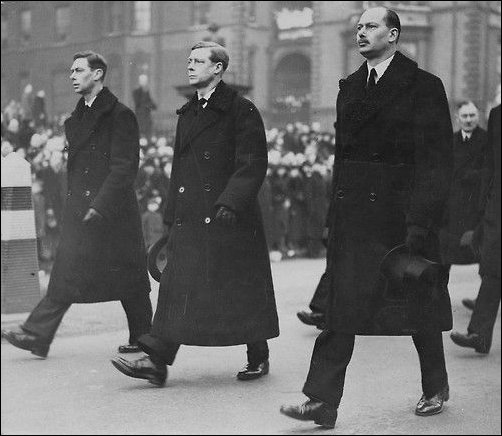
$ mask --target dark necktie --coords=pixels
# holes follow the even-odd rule
[[[372,90],[376,85],[376,80],[377,73],[375,69],[373,67],[370,72],[369,78],[366,87],[366,91],[368,92]]]
[[[198,107],[199,111],[203,110],[204,108],[204,106],[207,102],[208,101],[204,98],[202,98],[198,100]]]

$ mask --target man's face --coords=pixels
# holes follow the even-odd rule
[[[219,72],[221,72],[222,66],[221,62],[214,63],[210,60],[211,52],[211,48],[199,48],[192,51],[188,59],[187,66],[187,72],[190,84],[196,88],[203,88],[209,85]]]
[[[466,132],[471,132],[478,126],[479,120],[479,114],[477,108],[471,103],[463,106],[459,108],[458,113],[458,119],[461,129]]]
[[[361,55],[368,59],[372,59],[377,58],[383,54],[390,48],[392,40],[396,39],[392,36],[391,31],[385,24],[384,19],[386,12],[384,8],[374,8],[368,10],[362,14],[357,25],[357,35],[356,33],[357,44]]]
[[[102,72],[100,69],[92,70],[89,66],[87,58],[77,58],[73,63],[71,69],[70,79],[72,83],[74,91],[78,94],[85,95],[90,94],[98,82],[101,76]]]

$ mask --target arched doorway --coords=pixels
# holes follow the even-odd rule
[[[274,70],[271,91],[271,102],[272,122],[276,125],[281,126],[291,122],[301,121],[308,124],[310,115],[311,85],[311,62],[309,58],[303,54],[299,53],[293,53],[285,56],[281,59]]]

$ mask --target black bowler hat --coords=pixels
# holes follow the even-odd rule
[[[148,270],[153,279],[160,283],[161,274],[166,265],[166,247],[168,239],[168,235],[162,237],[151,246],[148,251],[147,262]]]
[[[403,244],[391,249],[384,257],[380,266],[380,271],[390,283],[393,287],[403,289],[410,281],[438,288],[445,284],[448,276],[448,271],[443,265],[425,258],[419,255],[411,254],[407,246]]]

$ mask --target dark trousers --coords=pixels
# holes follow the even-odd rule
[[[306,382],[303,389],[303,393],[310,398],[320,400],[338,409],[343,393],[346,370],[352,356],[356,335],[325,330],[317,337]],[[414,335],[413,340],[419,356],[422,379],[422,389],[426,397],[432,397],[448,384],[441,331]]]
[[[145,334],[139,338],[138,342],[142,350],[150,356],[150,357],[155,363],[162,364],[172,365],[180,347],[180,344],[167,341],[150,334]],[[248,363],[252,365],[257,365],[263,362],[269,358],[269,351],[267,341],[265,340],[247,344],[247,353]]]
[[[482,280],[475,306],[468,329],[468,333],[474,333],[479,334],[483,341],[486,351],[490,351],[492,341],[494,325],[496,321],[499,306],[501,299],[501,282],[499,277],[484,275]]]
[[[32,311],[28,318],[22,326],[23,330],[36,336],[44,342],[50,344],[53,340],[57,330],[66,312],[70,308],[71,304],[57,302],[45,296]],[[121,302],[126,314],[129,328],[129,343],[136,343],[139,337],[147,332],[151,330],[152,311],[152,307],[149,294],[145,292],[123,300]]]
[[[318,284],[311,301],[309,305],[312,312],[321,313],[325,313],[328,303],[328,297],[329,293],[330,283],[327,272],[324,272]]]

